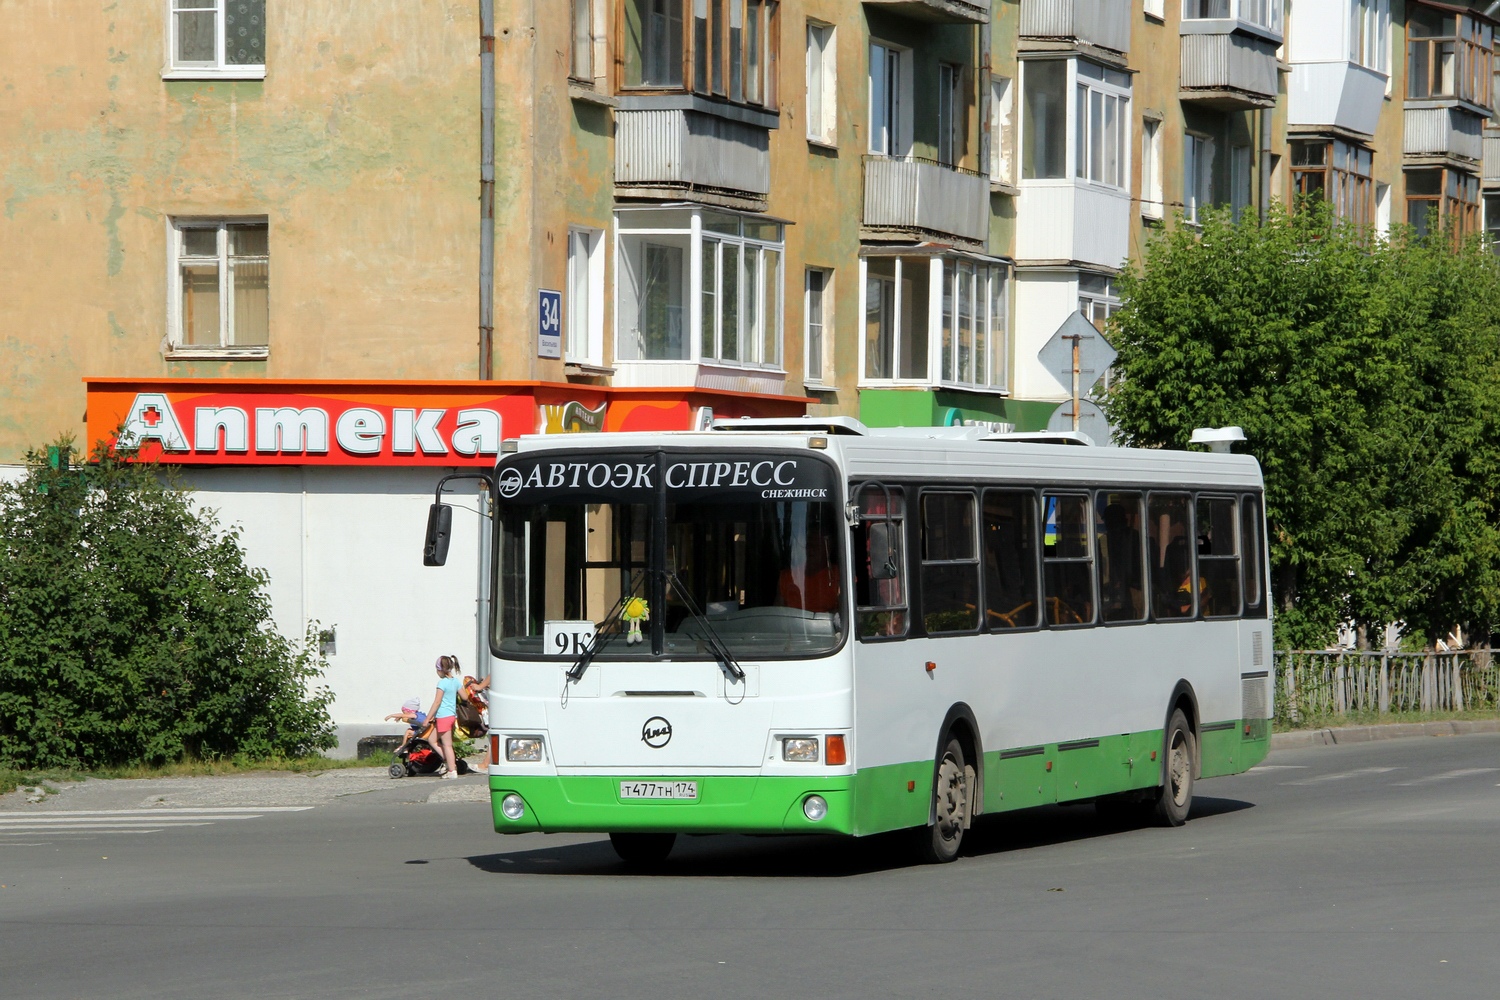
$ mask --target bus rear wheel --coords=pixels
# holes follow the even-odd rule
[[[1183,825],[1190,810],[1196,769],[1196,745],[1192,732],[1182,711],[1178,709],[1172,713],[1166,733],[1163,778],[1155,803],[1154,818],[1160,825],[1174,827]]]
[[[646,867],[663,863],[675,845],[676,833],[626,833],[616,832],[609,835],[612,846],[619,858],[628,865],[635,867]]]
[[[965,830],[969,824],[969,811],[971,799],[970,781],[974,772],[968,767],[962,746],[957,739],[950,738],[938,763],[934,791],[933,824],[924,831],[919,842],[921,857],[929,863],[949,863],[959,855]]]

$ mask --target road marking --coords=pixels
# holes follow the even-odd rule
[[[1262,764],[1252,768],[1247,773],[1252,773],[1269,772],[1287,770],[1306,769],[1308,765],[1266,765]]]
[[[1492,773],[1500,769],[1491,767],[1483,768],[1465,768],[1439,774],[1426,776],[1408,781],[1393,783],[1397,786],[1412,786],[1445,781],[1459,778]]]
[[[55,810],[0,814],[0,844],[19,845],[18,841],[4,838],[31,838],[28,846],[41,846],[31,841],[39,835],[74,838],[97,836],[103,834],[152,834],[175,828],[212,826],[217,823],[258,819],[267,814],[307,811],[313,806],[290,806],[256,807],[232,806],[228,807],[162,807],[114,810]]]
[[[80,817],[89,816],[173,815],[200,814],[255,814],[304,811],[312,810],[313,806],[270,806],[256,807],[240,806],[218,807],[179,807],[157,806],[159,807],[107,810],[50,810],[31,813],[12,812],[0,814],[0,819],[16,817],[54,816]]]
[[[1312,785],[1355,777],[1387,773],[1399,769],[1398,767],[1368,767],[1345,772],[1340,772],[1315,776],[1297,781],[1282,783],[1286,785]]]

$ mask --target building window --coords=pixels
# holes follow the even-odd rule
[[[1162,121],[1154,119],[1143,119],[1141,178],[1141,214],[1143,218],[1157,220],[1162,219],[1164,215],[1162,156]]]
[[[833,329],[831,311],[833,302],[832,289],[833,271],[809,266],[805,271],[804,312],[805,383],[813,385],[828,385],[834,378],[832,340],[828,335]]]
[[[174,248],[173,288],[170,300],[176,305],[171,340],[173,349],[265,348],[268,344],[268,225],[262,221],[183,221],[174,223],[172,233]]]
[[[956,166],[962,153],[963,144],[962,123],[963,97],[961,89],[962,67],[953,64],[939,63],[939,88],[937,106],[938,144],[938,162],[948,166]]]
[[[1161,20],[1165,20],[1165,0],[1144,0],[1143,7],[1143,11],[1145,14]]]
[[[593,0],[570,0],[571,50],[570,77],[575,80],[592,83],[594,75],[593,70]]]
[[[1213,204],[1213,175],[1214,141],[1207,137],[1187,132],[1184,139],[1185,156],[1184,173],[1184,211],[1186,222],[1200,223],[1202,210]]]
[[[684,36],[681,21],[684,0],[620,0],[625,6],[625,30],[624,87],[684,88],[682,66],[691,65],[690,89],[702,95],[722,97],[736,103],[775,108],[777,104],[776,82],[779,53],[779,3],[775,0],[692,0],[692,29]],[[659,39],[640,34],[639,24],[648,23],[646,15],[661,9]],[[659,61],[672,63],[657,72],[649,72],[654,64],[649,54],[658,50],[666,54]]]
[[[1389,0],[1349,0],[1350,15],[1349,56],[1350,61],[1382,73],[1389,72],[1389,54],[1390,20]]]
[[[869,105],[870,109],[869,148],[871,153],[890,156],[901,156],[909,152],[912,140],[911,105],[911,51],[872,42],[869,57]]]
[[[1500,255],[1500,193],[1488,193],[1484,195],[1483,206],[1486,243],[1492,253]]]
[[[1489,108],[1492,67],[1493,31],[1491,24],[1469,16],[1413,4],[1407,14],[1408,60],[1408,97],[1412,99],[1449,98],[1465,100]]]
[[[990,172],[992,184],[1014,185],[1014,91],[1011,78],[995,77],[991,79],[990,132]]]
[[[950,384],[988,389],[1005,388],[1005,345],[1008,322],[1008,268],[969,258],[902,257],[872,257],[865,259],[863,369],[866,382],[910,382]],[[933,335],[939,336],[937,356],[933,359]]]
[[[568,259],[567,330],[565,359],[573,363],[601,365],[603,341],[603,233],[599,230],[575,228],[569,231]]]
[[[1104,275],[1081,273],[1079,277],[1079,310],[1101,333],[1105,331],[1107,321],[1120,307],[1121,302],[1115,290],[1112,278]]]
[[[1283,23],[1283,0],[1183,0],[1183,20],[1210,19],[1235,19],[1280,35]]]
[[[169,75],[182,76],[220,75],[258,78],[264,76],[266,36],[265,19],[265,0],[170,0],[169,30]]]
[[[1373,153],[1369,150],[1340,140],[1296,140],[1290,143],[1291,179],[1294,201],[1315,197],[1321,198],[1330,204],[1336,217],[1362,225],[1371,224],[1374,220],[1372,165]]]
[[[1075,124],[1076,177],[1118,188],[1126,187],[1129,179],[1128,158],[1130,79],[1128,74],[1084,60],[1077,60]]]
[[[1030,60],[1023,63],[1022,179],[1059,179],[1066,176],[1067,62],[1063,60]]]
[[[810,21],[807,23],[806,54],[806,99],[807,139],[831,145],[837,141],[836,31],[833,26]]]
[[[627,361],[697,361],[743,367],[779,368],[781,361],[783,226],[755,217],[701,209],[624,211],[618,214],[617,359]]]
[[[1419,236],[1425,236],[1436,226],[1450,226],[1456,238],[1462,238],[1476,231],[1479,224],[1479,181],[1477,176],[1447,168],[1426,168],[1404,170],[1407,199],[1407,222]]]

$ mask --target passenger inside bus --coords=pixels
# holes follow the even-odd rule
[[[833,613],[838,611],[841,591],[837,567],[831,564],[832,539],[823,534],[808,534],[804,544],[793,545],[788,565],[781,572],[778,587],[780,605],[817,613]]]

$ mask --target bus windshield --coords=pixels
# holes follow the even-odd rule
[[[615,634],[625,597],[642,597],[649,606],[639,643],[615,636],[599,648],[598,659],[712,659],[715,637],[735,658],[758,659],[812,656],[828,653],[842,644],[847,618],[841,543],[841,514],[832,467],[817,458],[735,453],[730,456],[636,455],[529,457],[503,465],[499,476],[493,641],[500,654],[570,658],[573,650],[547,648],[546,635],[589,622],[603,635]]]

